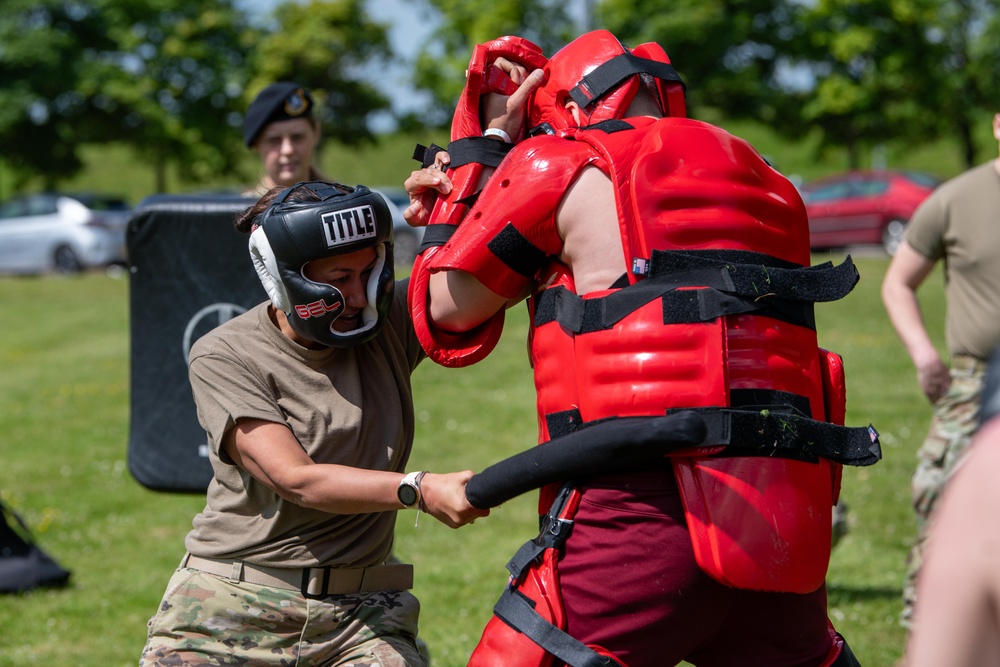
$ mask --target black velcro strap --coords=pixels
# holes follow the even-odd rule
[[[695,262],[709,263],[713,265],[738,264],[761,264],[774,267],[791,269],[806,268],[802,265],[785,260],[764,253],[746,250],[726,249],[686,249],[684,250],[653,250],[651,257],[651,274],[673,271],[683,267],[686,260],[693,267]]]
[[[603,297],[594,299],[584,299],[562,286],[548,289],[535,296],[535,325],[540,326],[554,320],[575,333],[585,333],[609,329],[626,316],[648,303],[678,288],[694,284],[701,285],[718,284],[732,290],[732,284],[727,279],[722,269],[716,268],[660,276],[643,280]]]
[[[421,163],[422,168],[430,167],[434,162],[434,159],[437,153],[445,149],[437,145],[432,143],[430,147],[424,146],[418,143],[415,148],[411,158]]]
[[[446,244],[457,230],[459,225],[453,224],[434,224],[425,227],[419,252],[422,252],[428,248],[442,246]]]
[[[779,409],[745,410],[729,408],[685,408],[701,415],[709,429],[705,445],[724,445],[725,449],[715,456],[731,457],[764,456],[777,456],[811,462],[824,458],[837,463],[852,466],[870,466],[881,460],[882,456],[878,432],[872,427],[848,427],[820,421]]]
[[[745,410],[762,410],[776,408],[790,409],[801,415],[807,417],[811,415],[811,407],[808,397],[785,391],[767,388],[744,388],[730,390],[730,407],[739,408]]]
[[[540,526],[539,535],[535,538],[526,542],[510,560],[506,566],[512,577],[514,582],[521,583],[523,574],[527,568],[539,558],[546,549],[560,549],[572,531],[573,522],[571,518],[562,517],[567,502],[575,488],[572,483],[565,483],[561,487],[547,513],[540,518]]]
[[[495,168],[500,164],[509,151],[513,148],[513,144],[509,144],[486,137],[469,137],[450,142],[447,150],[450,157],[449,168],[457,168],[472,163],[476,163]]]
[[[550,440],[570,433],[581,427],[584,423],[580,412],[578,408],[572,408],[567,410],[554,413],[546,414],[545,419]]]
[[[667,63],[639,57],[631,53],[624,53],[604,63],[582,78],[580,83],[569,93],[573,100],[585,108],[614,89],[624,80],[630,76],[642,73],[647,73],[661,80],[679,83],[684,86],[683,81],[672,66]]]
[[[663,316],[663,324],[674,324],[708,322],[723,316],[751,313],[776,319],[812,330],[816,329],[813,304],[772,299],[759,301],[749,297],[732,295],[713,289],[700,289],[696,290],[674,290],[662,296]]]
[[[634,129],[634,126],[624,120],[616,119],[610,119],[586,126],[584,130],[598,130],[609,134],[612,133],[627,130]]]
[[[713,251],[709,254],[674,251],[654,251],[651,260],[649,277],[599,299],[584,299],[563,287],[543,291],[535,297],[535,326],[555,321],[576,334],[607,330],[628,315],[656,298],[663,299],[663,324],[706,322],[723,316],[750,313],[764,315],[815,330],[813,302],[836,300],[851,292],[860,276],[850,256],[837,268],[828,262],[814,267],[798,267],[766,255],[744,251]],[[703,289],[679,290],[680,287],[698,287]]]
[[[849,294],[856,285],[860,277],[851,257],[847,256],[838,267],[829,262],[807,267],[781,265],[777,259],[763,254],[735,251],[707,254],[679,251],[653,251],[650,263],[650,279],[660,275],[671,276],[675,273],[719,267],[721,263],[733,286],[731,290],[720,284],[705,284],[701,286],[712,287],[755,299],[778,298],[803,302],[828,302],[838,300]]]
[[[488,242],[487,247],[492,252],[513,271],[525,277],[532,277],[545,261],[546,254],[530,242],[513,225],[508,223],[496,236]]]
[[[611,656],[603,656],[561,630],[544,618],[535,610],[533,602],[511,586],[507,586],[494,608],[494,614],[512,628],[524,634],[539,646],[571,667],[625,667]]]

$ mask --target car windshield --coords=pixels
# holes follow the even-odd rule
[[[57,210],[56,199],[55,195],[37,194],[31,196],[16,198],[0,204],[0,218],[11,218],[54,214]]]
[[[920,172],[907,171],[903,173],[908,179],[924,187],[935,188],[942,183],[942,179],[931,174]]]
[[[92,210],[99,211],[128,211],[130,208],[127,202],[120,198],[107,196],[82,194],[69,195]]]

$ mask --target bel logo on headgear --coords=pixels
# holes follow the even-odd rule
[[[328,247],[332,247],[368,238],[373,238],[377,234],[374,211],[370,205],[364,205],[358,207],[327,213],[321,216]]]

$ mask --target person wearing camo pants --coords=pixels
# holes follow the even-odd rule
[[[404,472],[413,442],[415,417],[409,376],[424,357],[406,307],[407,283],[393,284],[392,217],[382,197],[363,186],[350,187],[324,182],[309,182],[272,190],[237,219],[237,230],[250,232],[250,255],[271,299],[216,328],[195,342],[189,359],[189,375],[200,422],[207,432],[213,473],[204,507],[184,541],[186,550],[149,625],[139,667],[193,667],[197,665],[260,667],[427,667],[417,643],[419,604],[412,592],[413,567],[390,559],[397,511],[420,510],[454,529],[490,513],[470,506],[464,492],[472,470],[450,473]]]
[[[997,212],[1000,208],[1000,160],[995,159],[971,169],[939,186],[919,207],[908,224],[903,243],[891,261],[882,285],[882,299],[891,321],[916,368],[919,386],[935,408],[930,431],[919,452],[919,463],[912,479],[913,504],[918,520],[918,533],[910,552],[904,590],[901,623],[912,631],[916,586],[928,532],[939,496],[965,451],[978,424],[978,412],[987,361],[1000,340],[1000,230],[997,226]],[[944,265],[947,307],[945,338],[951,359],[950,367],[941,359],[926,330],[916,292],[940,260]],[[992,118],[993,135],[1000,145],[1000,112]]]

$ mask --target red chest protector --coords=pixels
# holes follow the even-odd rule
[[[573,131],[572,138],[591,146],[614,183],[625,257],[650,276],[631,274],[629,288],[574,296],[571,276],[556,262],[540,282],[550,287],[532,298],[531,356],[535,371],[541,441],[585,423],[616,416],[659,415],[678,408],[731,408],[789,414],[843,424],[845,402],[840,358],[819,349],[811,315],[811,294],[789,307],[772,309],[762,304],[789,298],[767,283],[771,272],[794,284],[809,260],[808,225],[801,199],[791,184],[770,167],[748,144],[713,126],[686,119],[662,119],[634,129]],[[840,466],[820,457],[809,461],[777,456],[709,456],[711,449],[673,458],[698,562],[706,572],[726,585],[757,590],[806,593],[816,590],[825,580],[830,550],[831,512],[838,491]],[[725,301],[733,291],[716,275],[728,266],[752,272],[760,283],[758,293]],[[753,454],[754,429],[728,422],[720,425],[722,444],[743,444]],[[664,288],[630,300],[623,295],[656,281]]]
[[[710,125],[683,119],[641,120],[631,125],[613,121],[594,129],[571,131],[564,140],[550,137],[518,145],[499,168],[469,216],[434,262],[432,270],[464,269],[499,294],[514,295],[530,280],[543,287],[531,298],[530,350],[536,384],[540,443],[603,418],[664,414],[680,408],[696,408],[711,420],[709,446],[675,454],[673,460],[698,564],[710,575],[729,586],[765,591],[812,592],[824,582],[830,551],[831,513],[840,482],[836,424],[843,424],[845,405],[843,368],[839,356],[818,348],[811,304],[844,296],[858,279],[853,265],[809,267],[808,224],[795,187],[767,165],[748,144]],[[621,242],[633,269],[627,285],[578,297],[568,268],[553,259],[562,250],[554,219],[563,193],[587,164],[600,167],[615,185]],[[547,549],[537,567],[518,569],[506,596],[531,598],[534,610],[558,626],[561,619],[555,555]],[[520,644],[519,626],[500,614],[486,630],[470,665],[510,665],[514,644],[523,664],[546,664],[545,651]],[[544,487],[539,503],[543,514],[552,505],[559,487]],[[536,266],[523,260],[533,254],[541,259]]]

